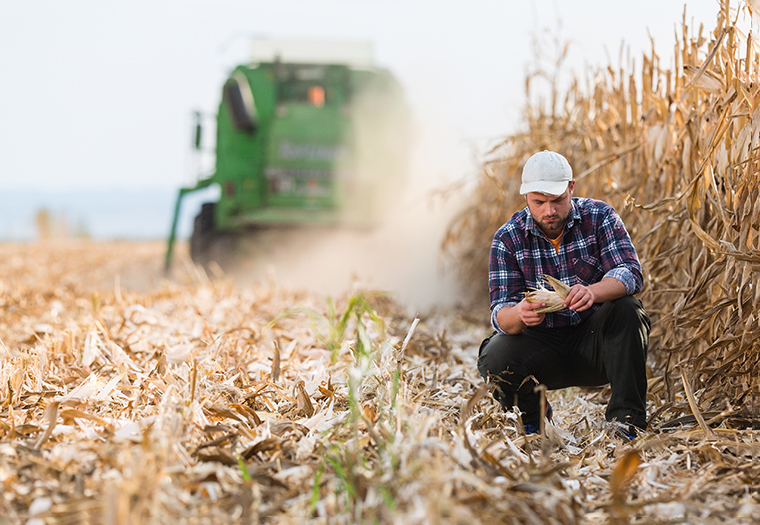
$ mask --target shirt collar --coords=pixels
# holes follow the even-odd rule
[[[572,198],[571,203],[572,207],[571,212],[566,223],[566,229],[570,228],[574,225],[575,221],[580,221],[581,217],[581,213],[577,198]]]

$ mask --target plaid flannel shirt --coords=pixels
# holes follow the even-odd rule
[[[572,209],[565,226],[560,248],[558,253],[533,219],[527,207],[517,212],[495,234],[490,251],[489,276],[491,323],[498,333],[504,333],[497,323],[496,316],[501,308],[516,304],[522,300],[525,292],[538,287],[541,274],[548,274],[571,286],[576,284],[591,285],[606,277],[618,279],[625,285],[627,294],[632,295],[641,291],[643,284],[641,266],[629,235],[615,209],[605,202],[582,198],[572,198]],[[590,309],[580,312],[564,309],[557,312],[547,313],[541,327],[565,327],[578,324],[591,315],[601,304],[594,304]]]

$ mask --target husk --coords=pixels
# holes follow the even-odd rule
[[[541,279],[546,281],[552,286],[553,290],[549,290],[542,285],[539,281],[539,288],[531,291],[525,294],[525,300],[532,303],[546,303],[546,306],[534,310],[538,313],[546,313],[555,312],[565,308],[564,301],[567,297],[571,288],[552,276],[542,274]]]

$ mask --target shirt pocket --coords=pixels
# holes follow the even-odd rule
[[[601,262],[598,258],[592,255],[581,257],[571,259],[570,273],[577,283],[588,285],[593,284],[601,280],[604,274]]]

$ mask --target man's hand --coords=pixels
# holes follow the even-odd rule
[[[497,321],[504,332],[515,335],[521,333],[529,326],[537,326],[543,322],[545,314],[536,312],[535,310],[545,305],[545,303],[531,303],[524,300],[514,305],[503,307],[497,314]]]
[[[591,307],[596,301],[597,297],[595,292],[590,287],[579,284],[575,284],[570,290],[567,297],[564,302],[565,307],[575,311],[584,311]]]
[[[539,313],[534,310],[546,306],[546,303],[533,303],[523,300],[515,306],[517,314],[521,322],[527,326],[536,326],[542,323],[545,317],[545,313]]]
[[[616,299],[626,295],[626,289],[624,284],[620,281],[614,278],[605,277],[601,281],[588,286],[578,284],[573,286],[564,302],[565,307],[575,311],[583,311],[588,309],[595,303],[601,303]]]

